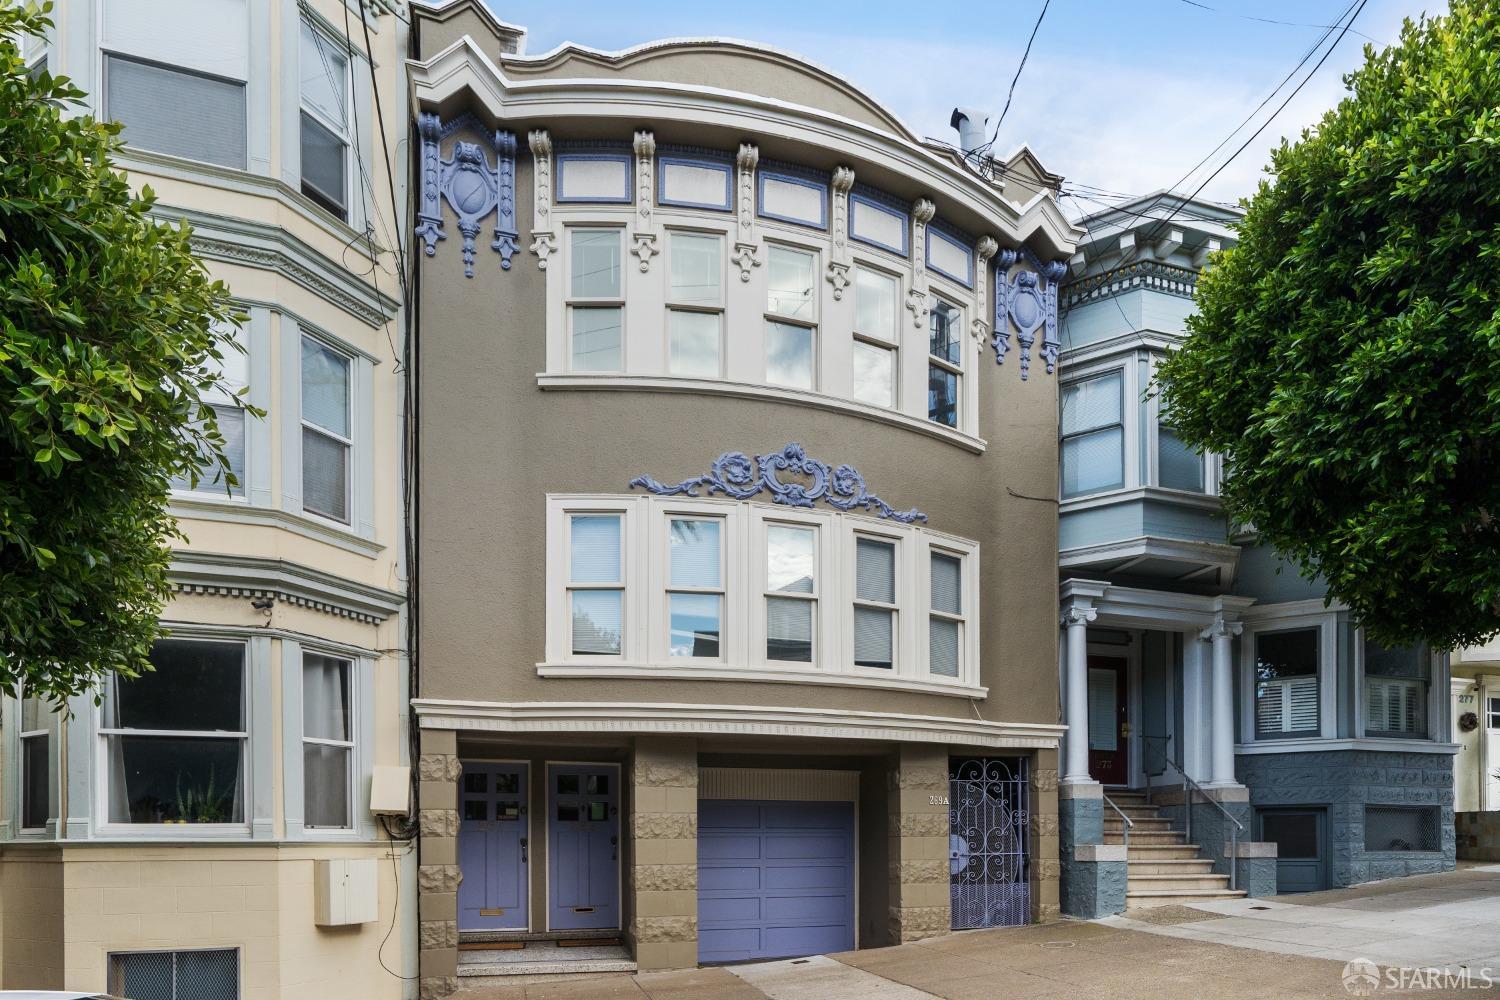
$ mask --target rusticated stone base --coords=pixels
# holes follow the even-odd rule
[[[628,882],[633,896],[629,929],[639,970],[644,971],[694,967],[697,961],[697,843],[698,773],[696,741],[692,739],[643,737],[637,741],[631,771],[631,814],[632,851]]]
[[[890,907],[888,920],[891,939],[907,943],[950,933],[951,928],[950,908],[946,906],[929,906],[925,907]]]
[[[458,988],[458,981],[456,976],[446,976],[442,977],[422,977],[419,982],[419,1000],[441,1000],[456,993]]]
[[[459,823],[457,808],[458,788],[462,767],[457,754],[456,734],[450,731],[424,730],[421,734],[417,812],[419,835],[418,903],[419,919],[420,1000],[437,1000],[457,991],[457,888],[463,876],[456,862],[456,840]]]
[[[902,746],[894,753],[888,781],[888,799],[892,811],[888,821],[889,846],[888,935],[892,943],[904,943],[946,933],[951,929],[948,859],[948,841],[950,832],[948,766],[946,747]]]

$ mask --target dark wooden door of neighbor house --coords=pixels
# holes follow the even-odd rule
[[[1090,655],[1088,659],[1088,723],[1089,773],[1095,780],[1105,785],[1129,785],[1127,693],[1127,662],[1124,658]]]
[[[1313,892],[1329,888],[1328,873],[1327,814],[1324,808],[1274,808],[1258,810],[1259,840],[1277,844],[1277,893]]]

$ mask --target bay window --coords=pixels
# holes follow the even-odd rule
[[[1062,495],[1065,499],[1122,487],[1124,483],[1124,446],[1122,372],[1115,371],[1064,385],[1061,391],[1061,443]]]
[[[571,370],[582,372],[620,372],[624,366],[623,336],[624,312],[622,260],[622,229],[570,229],[568,316],[569,321]]]
[[[184,473],[172,477],[171,488],[180,491],[193,491],[238,498],[245,496],[246,460],[246,411],[237,395],[248,383],[248,356],[240,347],[236,331],[230,330],[220,334],[222,358],[215,364],[222,381],[219,386],[203,394],[203,408],[211,410],[223,443],[223,452],[235,482],[228,483],[222,467],[205,452],[200,454],[196,475]],[[201,429],[204,422],[201,415],[194,423]]]
[[[722,284],[723,262],[723,238],[716,235],[672,231],[669,236],[668,343],[668,370],[675,375],[716,378],[723,375],[723,301]]]
[[[818,281],[816,275],[816,256],[811,252],[773,245],[768,248],[768,284],[766,314],[766,381],[772,384],[801,389],[812,389],[816,387],[815,351]]]
[[[674,516],[669,523],[669,578],[668,582],[669,656],[676,657],[719,659],[723,634],[723,570],[722,521]]]
[[[569,517],[569,602],[571,625],[571,650],[574,655],[621,655],[624,627],[624,580],[622,574],[622,517],[617,514],[579,514]]]
[[[104,813],[109,824],[224,824],[244,822],[244,784],[247,736],[245,686],[246,648],[244,642],[190,639],[163,639],[153,645],[150,656],[154,669],[134,678],[112,675],[104,687],[99,735],[103,743]]]
[[[928,405],[928,417],[932,422],[956,428],[959,422],[959,395],[962,370],[963,334],[962,312],[955,306],[939,298],[929,312]]]
[[[246,86],[244,82],[111,52],[104,55],[104,116],[123,125],[122,138],[131,147],[241,170],[246,169],[248,140]]]
[[[347,660],[311,652],[303,652],[303,755],[304,823],[307,828],[347,829],[352,826],[352,792],[354,757],[354,723],[351,694],[353,664]]]
[[[765,601],[766,633],[766,659],[809,663],[813,661],[817,610],[817,528],[790,524],[768,524],[766,528],[766,571],[767,577]]]
[[[1431,659],[1422,647],[1387,649],[1365,639],[1363,649],[1364,683],[1363,691],[1365,735],[1404,738],[1426,738],[1428,734],[1427,701]]]
[[[341,220],[348,221],[348,180],[351,143],[349,119],[350,101],[350,71],[345,48],[303,21],[300,38],[300,153],[302,193]]]
[[[319,340],[304,335],[301,340],[302,495],[304,510],[340,522],[349,523],[352,438],[351,387],[351,359]]]
[[[898,607],[896,593],[896,543],[885,540],[860,536],[856,540],[853,649],[855,666],[892,670],[895,665],[895,649]]]
[[[855,399],[878,406],[893,407],[897,406],[898,364],[898,310],[899,286],[896,278],[859,266],[855,271],[854,285],[856,314],[852,357],[853,361],[852,395]]]
[[[1164,488],[1199,493],[1206,492],[1204,455],[1184,443],[1177,435],[1163,413],[1157,427],[1157,483]]]
[[[1253,636],[1254,727],[1257,738],[1282,738],[1298,736],[1318,736],[1320,726],[1320,697],[1319,676],[1321,633],[1319,626],[1284,630],[1256,632]]]

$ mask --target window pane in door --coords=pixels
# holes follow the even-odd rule
[[[815,333],[812,328],[772,322],[767,324],[767,381],[773,384],[796,388],[812,389],[814,382],[813,342]]]
[[[671,519],[669,526],[670,546],[670,585],[674,587],[718,587],[721,579],[721,522],[715,520]]]
[[[814,602],[788,598],[768,598],[766,603],[767,623],[767,659],[772,660],[796,662],[812,662],[813,616]]]
[[[674,657],[699,657],[718,658],[720,651],[722,600],[718,595],[673,593],[669,595],[670,633],[670,655]]]
[[[588,590],[571,592],[572,650],[573,654],[596,654],[617,655],[621,652],[622,616],[622,593],[617,590]]]
[[[621,579],[621,519],[619,515],[573,515],[570,520],[571,535],[570,580],[574,583],[619,583]]]

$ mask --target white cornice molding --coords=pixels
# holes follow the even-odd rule
[[[700,667],[682,667],[669,664],[639,663],[598,664],[558,662],[536,664],[538,676],[567,678],[651,680],[669,679],[716,683],[728,681],[845,687],[912,692],[943,697],[985,700],[990,690],[983,686],[970,687],[956,683],[913,679],[905,677],[875,677],[818,670],[759,669],[752,667],[706,666]]]
[[[512,80],[467,35],[429,59],[408,61],[414,109],[458,106],[467,91],[495,123],[531,122],[549,117],[619,119],[624,129],[641,127],[643,119],[720,126],[729,131],[743,131],[748,125],[795,142],[822,147],[844,158],[853,153],[908,177],[934,194],[996,223],[1010,243],[1046,242],[1049,256],[1068,257],[1084,231],[1070,222],[1053,199],[1042,193],[1020,207],[978,177],[967,174],[918,142],[833,113],[766,97],[720,88],[623,78],[595,78]]]
[[[173,551],[168,576],[174,590],[184,593],[237,597],[268,597],[370,624],[377,624],[396,613],[404,602],[404,595],[334,575],[298,563],[261,557],[187,550]]]
[[[1065,725],[994,722],[963,718],[825,709],[668,703],[550,702],[508,703],[422,698],[411,701],[423,728],[452,730],[524,733],[744,735],[961,744],[996,748],[1055,749]]]
[[[1220,618],[1231,622],[1247,616],[1255,598],[1228,595],[1210,596],[1151,589],[1116,586],[1103,581],[1068,579],[1060,587],[1063,609],[1078,605],[1080,595],[1097,612],[1099,625],[1135,627],[1147,625],[1178,631],[1206,628]]]

